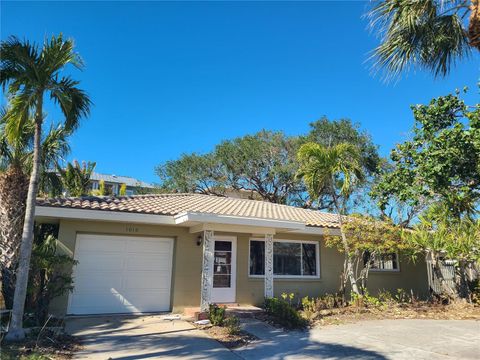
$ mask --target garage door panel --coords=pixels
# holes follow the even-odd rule
[[[74,280],[74,292],[80,294],[88,292],[89,293],[104,293],[111,293],[113,289],[121,289],[123,285],[123,280],[120,274],[116,273],[101,273],[103,274],[81,275],[77,276]],[[93,277],[91,276],[95,276],[95,281],[92,281]]]
[[[168,311],[170,306],[170,302],[171,301],[167,300],[168,291],[158,291],[154,292],[150,292],[140,296],[140,294],[132,294],[124,299],[126,300],[125,306],[130,307],[134,307],[140,310],[138,312],[159,311]]]
[[[144,254],[159,253],[170,254],[171,250],[171,245],[170,241],[165,241],[165,239],[138,239],[132,240],[127,241],[126,246],[126,252],[129,253],[146,253]]]
[[[130,289],[140,290],[144,290],[161,289],[170,290],[169,277],[166,275],[159,275],[155,272],[139,272],[139,276],[137,276],[137,273],[131,275],[127,275],[124,280],[125,289],[132,290]]]
[[[173,248],[173,239],[165,238],[146,238],[138,237],[78,234],[77,239],[76,250],[74,256],[79,263],[74,268],[74,291],[70,294],[68,314],[88,314],[168,311],[170,307],[170,294]]]
[[[86,251],[91,252],[111,252],[113,251],[121,253],[125,251],[125,246],[126,240],[119,238],[103,236],[79,235],[78,238],[82,238],[76,250],[79,252]]]
[[[72,309],[82,309],[86,310],[100,307],[108,309],[109,308],[116,311],[124,306],[124,296],[118,293],[110,292],[111,293],[99,294],[95,294],[95,297],[91,296],[91,294],[77,294],[72,300],[71,305]]]
[[[77,264],[77,268],[79,272],[88,271],[121,271],[123,267],[124,256],[120,253],[98,253],[92,254],[88,252],[81,252],[77,254],[77,260],[80,259]]]
[[[166,255],[143,255],[132,256],[127,258],[125,266],[126,266],[127,270],[136,271],[140,270],[161,271],[168,271],[171,267],[171,258]]]

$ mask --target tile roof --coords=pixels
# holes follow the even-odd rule
[[[193,212],[218,215],[236,216],[271,220],[298,221],[304,222],[308,226],[338,228],[337,215],[318,211],[254,200],[198,194],[158,194],[111,197],[94,197],[37,199],[37,206],[83,209],[126,212],[133,213],[168,215],[175,215],[186,212]]]

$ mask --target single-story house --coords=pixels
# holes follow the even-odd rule
[[[321,295],[338,291],[340,274],[343,267],[343,255],[335,249],[326,247],[323,237],[325,233],[340,234],[336,215],[318,211],[254,200],[195,194],[157,194],[137,196],[41,199],[37,200],[36,221],[59,223],[59,249],[79,262],[73,267],[75,286],[74,291],[54,301],[50,310],[58,316],[69,315],[115,313],[139,313],[169,311],[180,312],[186,308],[199,307],[206,308],[209,303],[259,305],[265,297],[278,296],[283,292],[295,293],[297,297]],[[398,254],[387,254],[375,261],[368,284],[371,293],[385,289],[391,291],[401,288],[421,295],[427,295],[428,283],[425,263],[412,264]]]

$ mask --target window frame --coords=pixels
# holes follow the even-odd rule
[[[381,254],[378,256],[383,256],[391,254],[395,254],[397,267],[396,269],[381,269],[369,267],[369,272],[381,273],[388,272],[394,272],[392,273],[400,272],[400,260],[398,252],[390,252],[392,253]]]
[[[273,279],[320,279],[321,272],[320,269],[320,241],[304,240],[275,239],[274,238],[273,242],[293,243],[308,244],[315,244],[316,264],[316,275],[273,275]],[[248,250],[248,263],[247,270],[249,278],[256,278],[260,279],[265,277],[265,275],[254,275],[250,274],[250,245],[251,241],[260,241],[265,242],[265,239],[263,238],[254,237],[249,239]],[[301,252],[301,270],[303,273],[303,249]]]

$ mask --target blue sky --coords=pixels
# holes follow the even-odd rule
[[[478,102],[479,57],[478,52],[469,60],[459,64],[448,78],[435,80],[428,73],[411,73],[395,84],[386,84],[371,74],[366,59],[378,40],[366,30],[367,24],[362,17],[368,3],[363,2],[50,2],[1,2],[1,39],[13,35],[39,42],[47,36],[61,32],[75,39],[77,49],[86,63],[85,71],[73,73],[94,102],[91,114],[71,140],[72,151],[70,159],[97,161],[97,171],[137,177],[146,181],[159,181],[154,172],[155,165],[167,160],[177,158],[183,152],[207,152],[222,140],[255,132],[262,129],[280,130],[293,135],[307,132],[309,123],[325,115],[332,119],[346,117],[360,123],[373,137],[383,155],[387,155],[393,146],[404,139],[413,123],[409,105],[427,102],[433,97],[446,94],[466,85],[472,88],[466,100]],[[57,119],[59,114],[50,109],[51,118]]]

